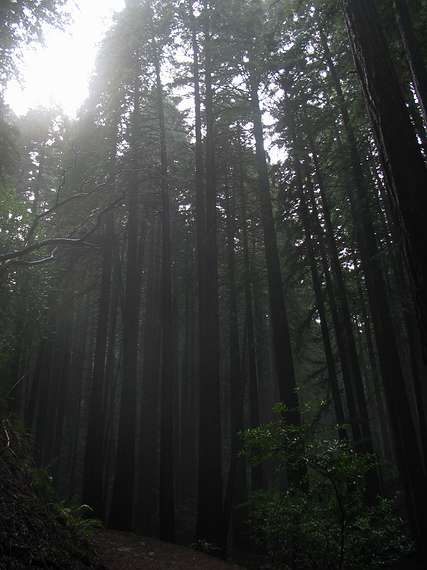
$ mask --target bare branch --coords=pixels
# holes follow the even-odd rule
[[[60,202],[56,201],[55,205],[41,213],[36,215],[29,230],[25,243],[28,246],[34,236],[35,231],[40,221],[45,217],[57,211],[57,210],[75,200],[88,197],[95,193],[110,183],[111,180],[110,177],[105,181],[98,184],[89,192],[80,192],[69,197]],[[87,180],[82,182],[80,189],[88,183]]]
[[[20,383],[26,378],[27,374],[27,372],[21,376],[10,389],[7,394],[6,397],[9,397],[11,394]]]
[[[18,265],[25,266],[33,266],[45,264],[45,263],[53,261],[56,259],[55,255],[58,249],[59,248],[55,248],[48,256],[35,260],[31,261],[21,260],[13,260],[8,263],[13,263],[14,266]]]
[[[22,250],[7,253],[0,256],[0,264],[23,256],[27,254],[40,249],[46,247],[53,245],[83,245],[91,247],[94,247],[95,244],[88,243],[84,242],[82,238],[72,238],[61,237],[57,238],[52,238],[46,239],[23,248]]]
[[[117,199],[96,214],[96,223],[82,236],[77,238],[71,237],[65,237],[49,238],[24,247],[21,250],[0,254],[0,266],[2,263],[4,267],[10,264],[31,266],[38,265],[54,260],[59,246],[79,246],[95,248],[99,246],[95,243],[86,241],[99,228],[101,221],[103,215],[118,205],[123,199],[122,193]],[[24,261],[19,258],[48,246],[55,246],[49,255],[38,260]],[[88,218],[93,217],[94,213],[93,210]]]
[[[89,196],[92,192],[87,193],[79,193],[72,196],[68,198],[45,211],[39,214],[35,217],[31,226],[28,233],[26,240],[26,244],[29,244],[34,235],[35,231],[40,220],[49,215],[57,210],[61,207],[75,200],[80,198]]]

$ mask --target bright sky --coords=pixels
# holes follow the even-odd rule
[[[25,114],[28,109],[39,106],[49,107],[57,105],[63,109],[67,115],[74,118],[79,107],[88,95],[88,84],[95,62],[97,47],[111,23],[114,13],[124,9],[125,0],[69,0],[67,7],[72,16],[72,21],[65,31],[49,28],[45,28],[45,46],[33,45],[24,48],[22,63],[20,67],[22,79],[21,84],[16,80],[10,81],[6,95],[6,101],[18,115]]]

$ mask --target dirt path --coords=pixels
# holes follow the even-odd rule
[[[98,531],[93,540],[101,563],[108,570],[230,570],[244,570],[244,568],[233,564],[229,564],[217,559],[181,546],[165,543],[154,539],[138,536],[130,533],[110,530]]]

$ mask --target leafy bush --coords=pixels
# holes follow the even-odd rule
[[[314,437],[309,426],[297,427],[288,424],[286,420],[286,409],[281,405],[276,407],[278,419],[270,423],[247,431],[243,434],[244,452],[252,464],[258,464],[269,459],[275,462],[277,474],[283,478],[285,468],[303,474],[298,483],[288,486],[286,492],[277,488],[254,493],[251,500],[251,522],[256,534],[255,538],[267,548],[276,567],[284,569],[323,570],[359,570],[380,567],[398,558],[412,547],[404,531],[403,522],[395,511],[391,500],[379,497],[374,504],[366,504],[366,476],[377,466],[374,457],[356,453],[348,443],[334,438]]]

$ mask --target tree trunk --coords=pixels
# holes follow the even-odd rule
[[[271,319],[273,337],[274,357],[281,401],[288,407],[288,417],[291,424],[300,425],[301,421],[290,337],[288,320],[284,297],[280,264],[270,193],[270,189],[264,145],[263,126],[258,94],[259,87],[255,72],[251,70],[250,83],[252,117],[254,128],[254,134],[256,146],[256,160],[258,180],[258,192],[261,209],[261,218],[264,236],[264,243],[266,259]]]
[[[247,337],[245,345],[246,351],[244,360],[245,364],[245,373],[249,387],[249,405],[250,427],[258,427],[261,423],[260,419],[259,384],[256,349],[255,330],[252,283],[253,279],[249,255],[247,200],[244,176],[242,147],[241,138],[241,131],[239,126],[238,140],[239,150],[239,192],[241,203],[241,225],[243,237],[244,288],[245,304],[245,326]],[[262,489],[265,485],[263,468],[262,464],[251,467],[251,487],[253,491]]]
[[[173,437],[173,396],[176,380],[176,357],[175,350],[176,342],[173,337],[175,332],[172,301],[172,271],[171,238],[170,202],[168,186],[168,168],[165,119],[163,97],[163,89],[161,80],[160,57],[154,40],[154,64],[156,76],[156,82],[160,145],[161,196],[162,204],[162,269],[161,292],[162,337],[161,342],[161,420],[160,443],[160,488],[159,505],[160,539],[170,542],[175,540],[174,452]]]
[[[104,448],[102,444],[105,428],[105,410],[104,406],[105,390],[105,374],[107,343],[107,338],[110,310],[111,282],[113,255],[114,228],[112,214],[109,212],[104,228],[103,256],[100,297],[98,303],[98,315],[93,377],[89,406],[89,420],[85,454],[83,484],[83,502],[91,506],[97,516],[102,517],[104,513],[104,497],[103,480]]]
[[[354,192],[350,194],[350,199],[362,264],[367,282],[368,298],[388,407],[393,430],[398,466],[405,488],[409,515],[416,535],[420,536],[421,529],[427,531],[427,518],[425,513],[420,511],[420,505],[427,501],[426,478],[423,472],[423,459],[417,443],[417,436],[407,395],[405,383],[399,358],[399,354],[387,299],[387,293],[380,266],[377,259],[378,251],[369,210],[369,199],[355,137],[341,87],[324,34],[320,35],[336,92],[350,154],[350,163]],[[351,3],[346,3],[349,11]],[[401,140],[398,145],[401,149]],[[418,155],[420,150],[416,148]]]
[[[202,280],[199,284],[199,293],[204,306],[199,318],[200,341],[199,374],[200,387],[199,392],[199,452],[198,475],[197,537],[221,546],[222,534],[222,456],[219,377],[219,336],[217,275],[218,271],[217,248],[216,178],[215,151],[215,121],[213,105],[212,70],[212,55],[209,1],[204,1],[205,30],[204,28],[206,141],[206,201],[205,231],[203,251],[204,259]]]
[[[312,238],[312,232],[309,214],[303,187],[303,181],[300,162],[296,154],[296,149],[295,130],[292,129],[293,133],[294,153],[294,165],[296,176],[297,189],[300,200],[300,210],[301,220],[304,228],[307,256],[309,262],[317,310],[319,315],[322,338],[327,366],[328,372],[328,380],[331,390],[338,427],[338,435],[341,440],[347,440],[347,435],[344,427],[345,421],[345,416],[340,391],[331,341],[321,285],[320,277],[317,266],[314,246]]]
[[[411,72],[414,85],[420,107],[422,111],[425,126],[427,126],[427,69],[421,52],[417,40],[411,19],[409,7],[406,0],[394,0],[394,6],[396,17],[406,56]]]
[[[412,126],[394,67],[380,26],[375,4],[369,0],[342,0],[351,45],[373,125],[379,145],[384,170],[394,206],[402,222],[405,247],[413,283],[424,347],[427,352],[427,247],[427,226],[425,222],[425,213],[427,209],[427,171],[414,130]]]
[[[154,220],[151,230],[151,239],[147,248],[149,253],[147,273],[147,283],[145,299],[143,346],[142,386],[141,401],[141,424],[140,431],[141,435],[139,455],[141,468],[140,478],[138,488],[139,492],[136,523],[138,528],[147,536],[153,536],[155,532],[156,507],[159,488],[158,474],[159,470],[158,444],[159,420],[161,353],[160,347],[161,343],[161,280],[160,227],[158,221]]]
[[[246,491],[247,487],[245,462],[243,458],[239,457],[240,445],[239,433],[243,428],[243,412],[244,384],[241,366],[241,358],[239,336],[238,311],[238,302],[236,280],[236,266],[234,241],[236,235],[235,210],[227,179],[225,185],[226,232],[227,236],[227,264],[229,280],[229,327],[230,397],[231,401],[230,414],[231,418],[230,423],[231,457],[224,503],[224,523],[223,527],[224,537],[223,542],[224,554],[231,520],[233,535],[233,544],[242,544],[242,533],[243,521],[238,506],[247,501]]]
[[[133,135],[134,171],[131,176],[127,196],[127,230],[126,283],[123,316],[123,367],[115,475],[109,517],[109,526],[127,531],[133,527],[133,515],[135,468],[136,401],[137,366],[138,360],[138,347],[140,291],[140,274],[138,244],[138,188],[136,148],[137,125],[139,109],[139,89],[136,85],[134,97]]]

